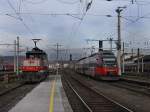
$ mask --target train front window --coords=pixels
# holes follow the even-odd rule
[[[116,66],[117,65],[116,61],[105,61],[105,65],[108,66]]]
[[[112,66],[110,67],[114,66],[112,67],[117,66],[117,62],[115,58],[109,58],[105,59],[104,57],[103,62],[104,60],[104,65],[107,66]]]
[[[28,53],[27,55],[26,53],[26,58],[30,59],[29,58],[31,59],[36,58],[41,59],[45,59],[46,57],[46,55],[41,53]]]

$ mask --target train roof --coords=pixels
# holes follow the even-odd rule
[[[33,53],[38,54],[46,54],[45,51],[42,50],[37,47],[34,47],[31,51],[27,51],[26,54],[35,54]]]
[[[87,58],[88,57],[84,57],[78,60],[76,61],[80,61]]]
[[[108,50],[104,50],[102,51],[103,55],[114,55],[114,53],[112,51]],[[100,53],[98,52],[96,53],[95,53],[87,57],[84,57],[78,60],[79,61],[80,61],[87,58],[92,57]]]

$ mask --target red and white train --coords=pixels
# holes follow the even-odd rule
[[[20,68],[20,77],[23,81],[30,82],[40,81],[44,79],[48,76],[48,60],[47,55],[43,50],[39,49],[36,45],[36,44],[35,42],[35,47],[30,51],[27,51],[26,54],[26,58],[23,62],[22,66]],[[37,39],[34,39],[34,41],[37,42]]]
[[[118,70],[117,61],[115,56],[113,52],[106,50],[102,50],[97,53],[93,54],[88,57],[85,57],[77,61],[77,63],[75,65],[75,69],[78,73],[83,74],[97,78],[105,80],[119,80]]]

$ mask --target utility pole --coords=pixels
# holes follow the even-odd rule
[[[112,52],[112,44],[113,38],[109,38],[110,44],[110,49]]]
[[[55,43],[57,44],[53,46],[56,46],[56,54],[57,52],[56,56],[56,60],[58,63],[59,59],[59,47],[63,46],[61,45],[57,43]]]
[[[56,55],[57,59],[57,63],[58,61],[59,53],[58,49],[59,51],[59,46],[58,42],[56,46],[57,48],[57,57]]]
[[[123,47],[122,60],[122,70],[123,74],[125,72],[124,68],[125,70],[124,63],[124,41],[123,43]]]
[[[118,53],[117,51],[117,58],[118,66],[119,72],[118,70],[119,73],[117,74],[121,75],[121,12],[122,12],[124,8],[127,8],[125,7],[118,7],[116,10],[118,17],[117,15],[118,19],[118,38],[117,49]]]
[[[16,44],[17,46],[16,40],[14,40],[14,72],[16,72]]]
[[[133,60],[133,48],[132,47],[131,52],[132,56],[131,54],[132,58]]]
[[[142,56],[142,74],[144,71],[144,65],[143,60],[144,56]]]
[[[5,44],[0,44],[0,45],[7,46],[14,46],[14,72],[16,72],[17,68],[17,57],[16,59],[18,52],[17,54],[17,50],[16,46],[20,47],[17,45],[16,39],[15,41],[14,39],[14,44],[4,43]],[[19,50],[18,51],[19,53]]]
[[[17,68],[16,66],[17,73],[15,74],[19,75],[19,37],[17,37],[17,58],[16,63],[17,61]]]
[[[133,5],[135,1],[136,3],[136,0],[131,0],[131,2]]]
[[[69,60],[71,63],[72,59],[72,54],[70,54],[70,58]]]
[[[58,71],[59,63],[59,47],[63,46],[61,45],[57,43],[55,43],[57,44],[53,46],[56,46],[56,54],[57,52],[56,56],[57,66],[57,70],[56,75],[58,75]]]
[[[140,53],[140,49],[138,47],[137,52],[138,61],[137,59],[138,62],[137,63],[137,69],[139,70],[137,70],[139,74],[140,65],[139,60]]]

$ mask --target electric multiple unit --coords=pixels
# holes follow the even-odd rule
[[[105,80],[117,80],[119,79],[118,70],[117,61],[115,56],[113,52],[107,50],[103,50],[99,52],[91,55],[92,56],[81,58],[83,59],[78,60],[78,61],[75,66],[76,71],[79,73],[91,76],[97,78],[99,78]]]

